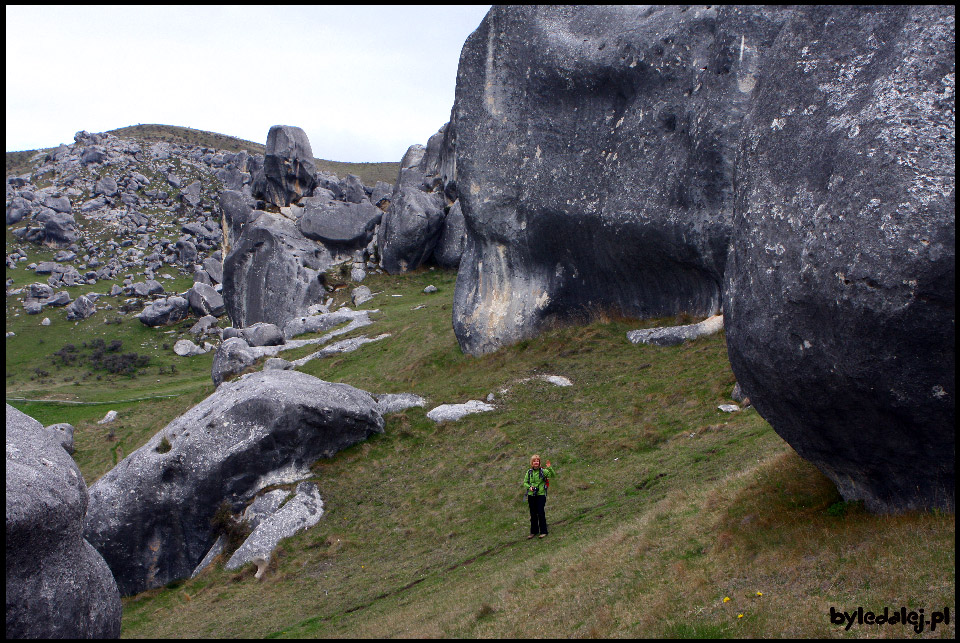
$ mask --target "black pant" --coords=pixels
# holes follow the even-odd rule
[[[530,512],[531,529],[530,533],[535,535],[540,534],[546,535],[548,531],[545,515],[545,509],[546,495],[527,495]]]

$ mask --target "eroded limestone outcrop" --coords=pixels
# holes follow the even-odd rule
[[[291,370],[266,370],[221,385],[211,396],[179,417],[92,485],[84,535],[109,564],[122,594],[129,595],[190,575],[215,541],[210,520],[224,499],[237,511],[267,485],[294,482],[309,475],[309,465],[384,430],[377,402],[367,393],[347,385],[331,383]]]
[[[746,120],[739,164],[732,251],[727,269],[724,308],[729,357],[738,381],[763,418],[799,453],[833,480],[846,500],[863,500],[870,511],[892,512],[933,507],[953,510],[955,501],[955,12],[953,7],[888,6],[881,9],[847,6],[798,8],[768,53],[754,106]]]
[[[463,351],[477,355],[534,335],[552,323],[588,320],[594,313],[611,311],[640,318],[686,313],[704,317],[718,312],[732,211],[732,171],[741,122],[758,79],[761,59],[789,11],[781,8],[495,6],[464,45],[459,65],[454,113],[456,125],[456,185],[468,233],[454,301],[454,329]]]
[[[83,538],[82,529],[88,502],[87,488],[79,468],[67,452],[63,435],[8,405],[5,419],[6,461],[6,530],[5,534],[6,616],[6,638],[118,638],[120,633],[121,603],[117,585],[103,557]]]

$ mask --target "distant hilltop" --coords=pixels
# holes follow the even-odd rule
[[[265,145],[222,134],[173,125],[149,124],[138,124],[112,130],[105,132],[121,138],[136,139],[149,142],[163,141],[183,145],[194,145],[232,152],[245,151],[253,155],[264,154]],[[316,169],[342,176],[355,173],[365,184],[374,185],[378,180],[392,184],[396,180],[400,166],[399,162],[384,162],[354,163],[315,159]],[[6,153],[6,176],[18,175],[30,170],[29,161],[37,153],[50,151],[56,148],[48,148],[40,150],[29,150]]]

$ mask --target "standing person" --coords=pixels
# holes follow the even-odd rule
[[[544,538],[548,532],[545,516],[545,506],[548,480],[556,474],[548,459],[545,467],[541,469],[541,460],[539,455],[532,455],[530,462],[530,468],[524,477],[524,483],[530,511],[531,527],[528,540],[539,534],[539,538]]]

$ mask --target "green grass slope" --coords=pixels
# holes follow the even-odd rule
[[[836,637],[915,636],[911,626],[853,625],[849,631],[830,622],[830,608],[938,610],[955,605],[955,518],[937,513],[872,517],[855,504],[842,503],[832,483],[794,453],[752,408],[729,415],[718,410],[734,386],[722,333],[672,348],[630,345],[626,331],[678,320],[633,321],[617,319],[557,330],[476,359],[461,354],[450,326],[455,273],[423,269],[409,276],[372,275],[364,282],[378,295],[362,307],[376,310],[374,324],[345,336],[391,334],[345,355],[310,361],[300,370],[377,393],[415,392],[435,405],[495,396],[496,410],[437,425],[419,407],[386,416],[386,432],[312,467],[327,511],[316,526],[282,542],[263,580],[253,579],[254,566],[232,573],[216,563],[196,577],[124,599],[124,638],[222,637]],[[18,333],[7,341],[7,397],[59,398],[111,404],[80,405],[22,402],[15,404],[45,424],[68,420],[76,426],[77,460],[89,484],[168,422],[210,393],[210,355],[181,359],[168,350],[183,329],[144,329],[136,320],[63,326],[56,341],[29,336],[38,318],[12,317],[8,303],[7,325]],[[155,359],[137,375],[97,375],[87,367],[44,366],[65,340],[78,344],[115,335]],[[528,513],[520,482],[533,452],[549,459],[557,470],[547,505],[550,537],[527,541]],[[534,377],[545,374],[566,376],[574,385],[560,388]],[[119,426],[95,423],[111,408],[120,411]],[[952,621],[923,636],[955,637]],[[281,355],[292,360],[312,351],[304,347]],[[421,292],[428,283],[439,288],[433,295]],[[336,292],[341,303],[350,295],[348,288]]]
[[[116,137],[136,139],[148,142],[168,142],[183,145],[196,145],[231,152],[246,151],[251,154],[264,154],[265,145],[222,134],[178,126],[154,124],[139,124],[107,131]],[[351,173],[359,176],[365,185],[373,186],[378,180],[393,184],[397,178],[400,164],[399,159],[395,162],[352,163],[315,159],[317,169],[327,172],[334,172],[340,179]],[[50,151],[55,148],[35,150],[6,153],[6,176],[19,175],[30,171],[31,167],[29,161],[36,153]]]

